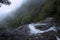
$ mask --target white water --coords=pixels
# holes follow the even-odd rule
[[[42,33],[47,32],[53,30],[53,31],[57,31],[55,28],[55,26],[49,28],[49,29],[41,31],[41,30],[35,28],[36,25],[47,25],[43,23],[38,23],[36,24],[29,24],[28,26],[30,30],[30,34],[28,35],[33,35],[34,34],[35,35],[39,33]],[[56,36],[57,40],[60,40],[60,38]]]
[[[30,30],[30,34],[28,35],[31,35],[41,33],[47,32],[52,30],[56,32],[57,32],[57,29],[56,31],[55,26],[49,28],[49,29],[41,31],[41,30],[35,28],[36,25],[47,25],[43,23],[38,23],[36,24],[29,24],[28,26]],[[56,36],[57,40],[60,40],[60,38]]]
[[[56,36],[57,40],[60,40],[60,38]]]
[[[33,34],[42,33],[47,32],[53,30],[54,31],[58,31],[54,28],[56,27],[54,26],[46,30],[43,30],[43,31],[35,28],[36,25],[47,25],[44,23],[38,23],[40,24],[36,23],[38,24],[29,24],[28,26],[30,30],[30,33]]]
[[[42,31],[38,29],[37,29],[33,26],[38,25],[47,25],[45,24],[29,24],[28,26],[30,30],[31,35],[32,34],[43,33],[45,32],[43,31]]]
[[[34,24],[29,24],[29,26],[28,26],[30,30],[31,35],[32,34],[43,33],[45,32],[38,29],[37,30],[34,26]]]
[[[55,29],[55,26],[51,27],[48,29],[43,31],[47,32],[52,30],[56,32],[58,31]]]

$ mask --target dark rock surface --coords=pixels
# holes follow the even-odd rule
[[[46,20],[46,19],[43,21],[30,24],[27,24],[19,27],[11,31],[7,31],[6,29],[1,31],[0,32],[0,40],[60,40],[60,27],[55,25],[56,23],[54,25],[54,22],[51,22],[50,18],[48,23]]]

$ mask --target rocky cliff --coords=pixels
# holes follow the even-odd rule
[[[7,29],[0,31],[0,40],[60,40],[60,27],[56,25],[56,24],[53,20],[53,18],[47,18],[44,20],[39,22],[28,24],[23,25],[11,31],[9,30],[10,31],[5,30]]]

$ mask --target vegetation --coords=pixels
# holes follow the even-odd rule
[[[27,24],[35,22],[38,22],[46,18],[47,17],[51,17],[55,18],[56,23],[57,22],[60,22],[59,19],[60,21],[60,0],[48,0],[44,1],[44,0],[41,2],[40,1],[42,0],[37,1],[36,0],[32,1],[29,1],[27,5],[27,3],[22,5],[20,9],[17,11],[16,12],[12,18],[8,18],[4,19],[7,21],[5,21],[6,23],[5,22],[6,26],[14,28],[21,26],[19,25]],[[21,9],[22,9],[22,10],[21,11]]]

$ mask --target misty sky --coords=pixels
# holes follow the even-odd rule
[[[11,1],[11,5],[7,5],[1,4],[2,6],[0,8],[0,20],[2,20],[4,18],[6,18],[4,17],[10,14],[10,12],[11,12],[15,10],[20,7],[23,1],[24,0],[8,0]]]

